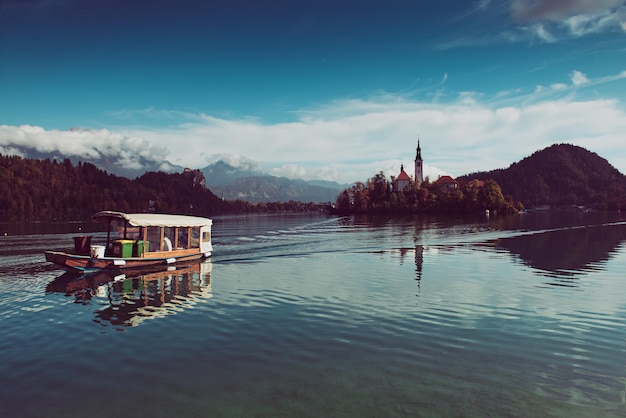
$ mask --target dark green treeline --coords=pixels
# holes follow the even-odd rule
[[[17,156],[0,156],[0,222],[17,221],[82,220],[90,219],[91,215],[101,210],[114,210],[126,212],[153,212],[209,216],[226,213],[293,211],[314,211],[319,209],[316,205],[297,202],[279,202],[255,204],[239,200],[226,201],[216,196],[204,186],[204,177],[199,170],[189,170],[183,173],[169,174],[158,172],[149,172],[133,180],[107,173],[90,163],[79,163],[75,166],[68,158],[63,161],[28,159]]]

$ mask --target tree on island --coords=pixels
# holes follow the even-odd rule
[[[383,213],[411,213],[424,212],[467,213],[478,212],[487,210],[507,214],[514,213],[524,208],[522,204],[513,200],[512,196],[504,196],[498,183],[493,180],[480,181],[476,180],[461,184],[455,182],[448,185],[441,185],[436,182],[432,183],[426,179],[418,189],[412,180],[408,186],[400,190],[394,175],[389,182],[382,171],[364,183],[358,182],[341,192],[335,203],[335,212],[344,214]]]

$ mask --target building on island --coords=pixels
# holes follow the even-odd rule
[[[444,191],[451,191],[456,190],[460,187],[459,186],[458,182],[448,175],[445,175],[440,177],[435,181],[434,185],[438,187],[439,190]]]
[[[415,173],[414,177],[415,185],[415,189],[420,188],[424,180],[423,175],[423,161],[422,159],[419,138],[418,139],[415,161],[414,162],[414,167]],[[396,180],[397,182],[397,190],[400,191],[404,190],[410,185],[411,179],[408,174],[404,170],[403,164],[401,166],[401,171]]]
[[[404,190],[409,186],[410,182],[410,178],[408,174],[404,171],[404,168],[402,164],[401,167],[401,171],[396,180],[397,182],[397,187],[398,191],[400,191]]]
[[[415,186],[416,188],[420,188],[422,183],[423,183],[423,161],[421,155],[421,149],[420,147],[419,136],[417,145],[415,163]]]

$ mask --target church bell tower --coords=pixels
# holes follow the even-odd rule
[[[419,137],[418,138],[415,162],[415,186],[416,188],[420,188],[423,181],[423,161],[421,155],[421,150],[420,146]]]

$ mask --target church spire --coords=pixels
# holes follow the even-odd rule
[[[420,160],[422,159],[421,155],[421,151],[420,144],[419,135],[418,137],[416,153],[416,160]]]
[[[417,145],[415,163],[415,184],[416,188],[420,187],[423,181],[423,162],[421,154],[421,150],[419,137],[418,135],[418,140]]]

